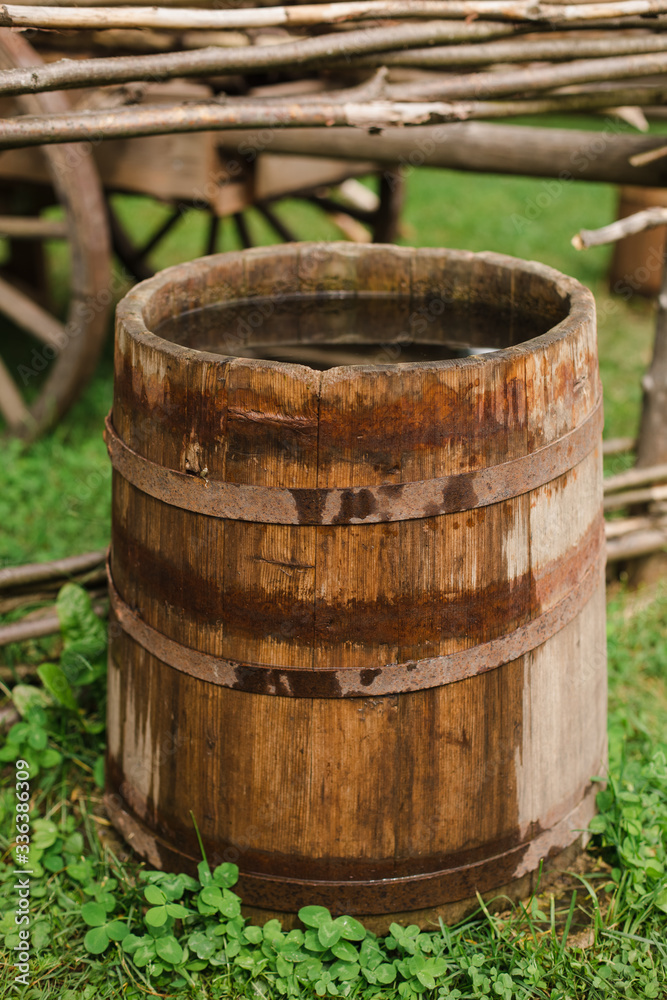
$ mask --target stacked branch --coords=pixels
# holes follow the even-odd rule
[[[38,31],[37,38],[56,46],[64,31],[67,52],[79,36],[83,45],[104,51],[114,42],[129,54],[60,60],[44,65],[0,70],[0,96],[15,97],[47,91],[147,83],[145,106],[136,107],[136,92],[105,118],[81,111],[68,116],[24,119],[0,126],[0,148],[91,138],[124,137],[204,129],[347,126],[378,130],[393,124],[417,124],[662,105],[667,93],[667,0],[611,0],[607,2],[543,3],[538,0],[363,0],[285,5],[253,3],[218,10],[205,2],[197,6],[102,6],[89,1],[79,6],[12,4],[0,6],[0,26]],[[150,107],[150,84],[183,77],[200,79],[212,89],[209,110],[191,105]],[[253,100],[254,86],[282,80],[304,82],[304,99],[285,98]],[[378,67],[383,70],[382,85],[369,97],[358,89]],[[305,92],[314,75],[323,79],[326,93],[305,98]],[[352,106],[361,100],[369,106],[366,118]]]
[[[604,479],[604,511],[612,517],[605,522],[605,531],[607,543],[607,563],[617,563],[649,556],[667,549],[667,465],[634,469]],[[613,439],[604,443],[603,450],[605,454],[616,454],[634,451],[637,443],[632,439]]]
[[[96,611],[101,614],[105,612],[106,582],[105,562],[107,550],[102,550],[44,563],[31,564],[0,569],[0,615],[25,609],[35,608],[18,621],[0,627],[0,646],[55,634],[61,629],[55,607],[55,599],[60,588],[67,582],[75,582],[87,589],[95,603]]]

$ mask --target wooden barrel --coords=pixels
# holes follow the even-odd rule
[[[601,462],[602,417],[593,297],[582,285],[544,266],[489,253],[344,244],[297,244],[218,255],[167,270],[134,288],[117,308],[114,406],[106,427],[113,475],[107,803],[112,821],[152,866],[191,870],[200,858],[193,814],[210,862],[233,861],[240,866],[239,893],[254,913],[294,913],[304,904],[319,904],[386,924],[388,913],[423,922],[434,913],[458,914],[476,894],[525,885],[539,864],[574,845],[594,813],[595,776],[604,772],[606,747],[606,673]],[[401,357],[411,342],[477,342],[467,356],[414,362],[347,365],[319,371],[305,365],[237,356],[287,334],[306,351],[329,335],[337,315],[350,318],[337,343],[372,341],[373,357]]]
[[[659,295],[664,265],[667,227],[663,226],[629,236],[615,243],[610,268],[609,279],[611,291],[627,299],[636,294],[651,297]],[[640,211],[656,206],[667,207],[667,190],[660,188],[645,188],[626,185],[620,188],[617,218],[621,219]]]

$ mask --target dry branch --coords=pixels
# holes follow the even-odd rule
[[[254,103],[237,100],[222,103],[214,101],[182,103],[124,108],[112,111],[88,111],[38,116],[20,116],[0,121],[0,149],[19,148],[36,145],[86,140],[101,141],[108,138],[245,128],[281,128],[350,126],[368,129],[380,129],[394,125],[406,126],[442,122],[468,116],[468,108],[442,102],[410,103],[384,101],[299,103],[295,99],[278,103]]]
[[[95,9],[105,7],[132,7],[145,6],[145,0],[140,1],[136,0],[79,0],[76,5],[78,7]],[[206,9],[219,7],[219,0],[193,0],[187,5],[192,8]],[[44,0],[38,7],[72,7],[71,0]],[[165,7],[183,8],[184,0],[161,0],[160,6]],[[22,7],[36,7],[34,0],[15,0],[15,5]],[[552,2],[561,2],[561,0],[552,0]],[[589,2],[589,0],[580,0],[580,2]],[[265,7],[272,4],[264,4]]]
[[[50,609],[45,609],[43,616],[21,621],[0,627],[0,647],[13,643],[26,641],[32,639],[44,637],[58,633],[60,629],[60,622],[57,614]],[[107,612],[107,604],[104,600],[93,605],[93,611],[99,617],[105,617]]]
[[[604,497],[604,510],[608,511],[622,509],[626,507],[667,500],[667,486],[654,486],[645,488],[633,490],[629,490],[619,493],[615,493]]]
[[[621,437],[603,440],[603,454],[605,456],[625,453],[635,451],[637,443],[636,438],[628,437]]]
[[[667,156],[667,146],[663,146],[646,153],[640,154],[630,158],[631,165],[638,167],[644,166],[654,162]]]
[[[582,230],[572,238],[571,243],[578,250],[618,241],[628,236],[667,224],[667,208],[654,207],[633,214],[596,230]]]
[[[657,523],[655,518],[650,516],[629,516],[605,521],[605,536],[607,541],[641,530],[650,529],[654,529]],[[659,527],[663,527],[660,523]]]
[[[634,532],[622,538],[612,539],[607,542],[607,563],[611,563],[626,560],[635,559],[662,551],[667,547],[667,532],[656,529],[647,529]]]
[[[376,66],[430,68],[473,66],[518,62],[523,63],[537,60],[558,62],[582,58],[597,58],[667,51],[667,37],[648,33],[628,37],[607,32],[607,37],[599,38],[591,37],[589,32],[573,32],[570,37],[560,37],[553,39],[546,36],[537,36],[532,33],[515,40],[503,40],[477,44],[443,45],[367,55],[352,59],[353,67],[372,67]]]
[[[610,494],[637,487],[656,484],[667,481],[667,464],[630,469],[604,480],[604,495]]]
[[[649,87],[611,90],[600,93],[526,100],[439,102],[346,101],[342,93],[332,102],[300,100],[257,103],[237,98],[223,103],[216,100],[124,108],[111,111],[95,110],[38,116],[26,115],[0,120],[0,150],[48,144],[87,141],[101,142],[106,139],[189,132],[263,129],[340,128],[348,126],[373,131],[399,126],[414,126],[477,119],[489,119],[572,111],[597,110],[618,104],[646,105],[667,100],[667,83]]]
[[[41,584],[40,590],[36,591],[29,585],[25,588],[13,588],[1,593],[9,596],[0,596],[0,615],[31,605],[50,603],[63,585],[68,582],[72,582],[92,592],[97,587],[106,583],[106,568],[100,567],[83,574],[46,581]]]
[[[341,24],[371,18],[375,21],[394,18],[425,19],[438,18],[460,20],[472,15],[515,20],[535,20],[530,15],[540,5],[522,0],[516,3],[493,0],[483,0],[479,3],[455,2],[448,0],[416,0],[380,2],[376,0],[361,0],[361,2],[321,3],[290,6],[255,7],[229,10],[205,10],[186,8],[140,7],[128,8],[98,7],[92,10],[75,7],[52,7],[12,5],[0,5],[0,26],[58,29],[145,28],[179,30],[207,29],[214,30],[277,27],[302,27],[332,23]],[[646,0],[628,0],[633,6]]]
[[[86,8],[123,7],[133,8],[145,6],[145,0],[101,0],[81,0],[75,6]],[[72,7],[71,0],[45,0],[37,6],[33,0],[15,0],[15,5],[23,7]],[[194,9],[219,9],[220,5],[219,0],[191,0],[187,6]],[[599,0],[551,0],[552,5],[590,4],[599,2]],[[183,0],[163,0],[159,6],[173,8],[183,8]],[[272,7],[281,6],[281,3],[270,0],[261,0],[261,7]],[[242,7],[250,7],[256,5],[253,0],[243,0],[235,6]],[[323,0],[313,0],[318,3]]]
[[[74,576],[103,566],[107,554],[105,549],[93,552],[87,553],[49,562],[30,564],[0,569],[0,590],[14,589],[35,583],[70,578]]]
[[[386,28],[367,29],[327,35],[274,45],[233,48],[208,47],[196,50],[143,56],[113,57],[79,60],[64,60],[35,68],[6,70],[0,73],[0,95],[12,95],[88,86],[141,81],[160,81],[177,77],[188,77],[237,72],[249,72],[267,69],[317,67],[362,53],[391,51],[419,44],[458,41],[472,37],[482,39],[515,33],[512,25],[489,24],[464,25],[436,22],[423,24],[410,24]]]
[[[422,80],[409,83],[401,83],[387,89],[388,98],[408,100],[418,95],[419,99],[450,100],[507,96],[584,83],[615,81],[662,74],[667,70],[667,52],[655,53],[586,60],[582,59],[564,65],[533,68],[524,68],[511,71],[479,73],[457,76],[443,76],[435,79],[429,84]]]
[[[337,24],[362,20],[433,18],[464,20],[468,18],[494,19],[531,22],[572,23],[651,15],[667,12],[667,0],[613,0],[607,3],[569,4],[544,4],[529,0],[407,0],[352,0],[352,2],[306,4],[291,6],[256,7],[230,10],[206,10],[187,8],[136,7],[132,8],[100,7],[89,9],[74,7],[27,6],[11,4],[0,6],[0,25],[10,27],[30,27],[56,29],[147,28],[186,30],[196,29],[226,29]]]
[[[48,591],[36,591],[26,592],[18,596],[0,598],[0,615],[5,615],[21,609],[42,604],[48,604],[53,602],[55,591],[52,590]]]
[[[648,133],[650,130],[650,126],[643,108],[628,106],[620,106],[618,107],[612,107],[605,109],[607,114],[614,116],[625,122],[638,131]]]

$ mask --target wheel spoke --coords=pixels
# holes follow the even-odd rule
[[[142,260],[147,256],[182,217],[183,213],[180,207],[177,206],[173,212],[140,249],[136,251],[137,260]]]
[[[267,203],[259,202],[255,204],[258,210],[269,223],[272,227],[285,242],[294,242],[299,241],[297,237],[281,220]]]
[[[67,343],[67,334],[64,326],[49,313],[37,304],[28,296],[0,277],[0,312],[11,319],[19,327],[58,351]]]
[[[140,253],[127,234],[113,208],[111,201],[107,199],[107,212],[112,241],[114,250],[124,266],[128,269],[137,281],[142,281],[153,276],[155,272],[150,267],[141,257]]]
[[[210,255],[216,252],[220,224],[220,220],[219,216],[212,214],[210,218],[209,227],[206,250],[206,254]]]
[[[18,389],[3,360],[0,357],[0,411],[5,417],[11,429],[27,424],[30,420],[30,413]]]
[[[244,249],[251,248],[253,245],[246,219],[243,213],[235,213],[233,217],[236,226],[240,241]]]
[[[38,216],[0,216],[0,237],[15,239],[64,239],[68,237],[67,223],[63,220],[42,218]]]

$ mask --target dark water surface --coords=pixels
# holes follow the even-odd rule
[[[445,360],[512,346],[543,334],[557,322],[553,317],[530,315],[518,309],[491,307],[478,303],[451,303],[435,297],[416,300],[405,297],[350,293],[342,295],[297,295],[237,301],[185,312],[164,322],[153,330],[164,339],[196,350],[240,357],[299,363],[321,370],[342,365],[381,364]]]

